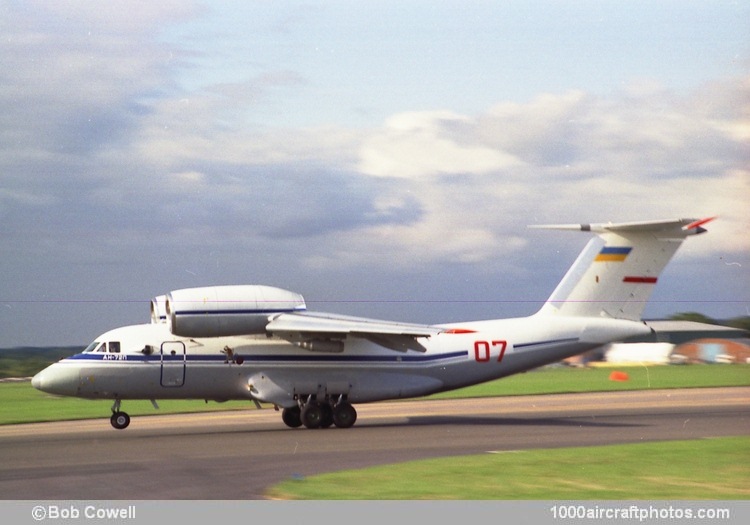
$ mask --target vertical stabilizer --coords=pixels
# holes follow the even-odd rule
[[[605,317],[640,321],[642,313],[661,272],[687,236],[706,232],[701,226],[714,218],[700,220],[684,219],[607,224],[549,225],[531,227],[581,231],[597,233],[597,237],[589,242],[540,311],[540,315],[558,315],[582,317]]]

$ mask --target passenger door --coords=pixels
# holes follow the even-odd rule
[[[160,382],[162,387],[179,387],[184,386],[186,366],[186,349],[184,343],[179,341],[174,341],[170,342],[163,342],[161,345],[161,371]]]

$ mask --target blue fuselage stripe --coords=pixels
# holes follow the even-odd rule
[[[445,354],[427,355],[319,355],[312,354],[308,355],[287,355],[271,354],[257,355],[234,354],[234,361],[241,357],[245,363],[260,362],[293,362],[297,361],[310,362],[430,362],[468,357],[468,351],[464,350]],[[193,362],[224,362],[228,358],[223,355],[190,354],[166,355],[162,356],[158,354],[149,356],[134,354],[113,354],[97,353],[95,354],[78,354],[68,358],[75,360],[135,362],[165,362],[180,363],[184,361]]]

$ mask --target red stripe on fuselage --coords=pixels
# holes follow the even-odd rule
[[[631,283],[654,284],[657,282],[657,277],[647,277],[629,276],[625,276],[622,282]]]

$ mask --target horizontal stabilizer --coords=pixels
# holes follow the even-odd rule
[[[580,231],[599,233],[603,233],[608,231],[615,232],[663,232],[672,230],[678,232],[681,236],[702,233],[706,231],[701,226],[715,219],[717,217],[711,217],[703,219],[679,219],[652,221],[628,222],[619,223],[567,224],[532,225],[528,228],[541,229],[550,229]]]

